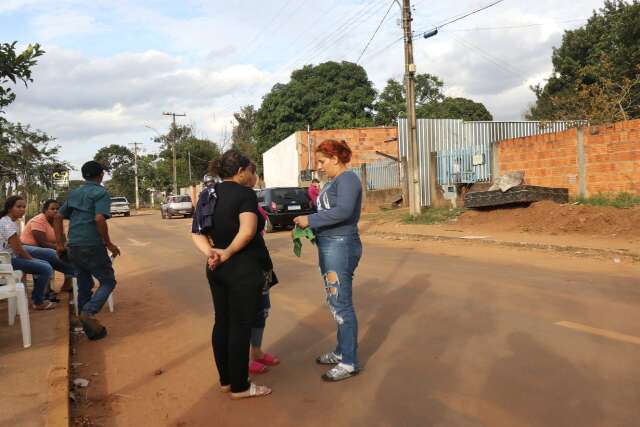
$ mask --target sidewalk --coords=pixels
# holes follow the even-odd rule
[[[367,234],[384,238],[394,239],[423,240],[471,241],[475,243],[562,252],[566,252],[584,256],[603,256],[616,258],[628,259],[634,262],[640,262],[640,241],[619,236],[613,237],[588,236],[573,234],[552,235],[539,233],[486,231],[481,229],[472,229],[455,224],[422,225],[391,222],[380,223],[363,221],[360,225],[361,230]]]
[[[30,310],[30,315],[32,334],[32,347],[23,349],[19,317],[14,326],[7,325],[7,300],[0,301],[0,427],[12,427],[69,426],[69,398],[68,377],[69,355],[69,308],[67,295],[59,294],[62,301],[56,309],[49,311],[38,311]]]

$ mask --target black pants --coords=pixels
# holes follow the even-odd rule
[[[249,352],[251,329],[257,315],[262,288],[264,284],[264,275],[260,268],[243,264],[240,259],[232,259],[214,271],[207,269],[207,276],[211,289],[215,313],[215,321],[212,334],[212,343],[214,356],[220,379],[220,385],[231,385],[231,391],[235,393],[244,391],[249,388],[248,377]]]

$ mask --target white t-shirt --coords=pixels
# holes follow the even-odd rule
[[[9,238],[18,233],[18,227],[16,223],[7,215],[6,215],[0,219],[0,251],[5,251],[12,255],[13,255],[13,251],[8,242]]]

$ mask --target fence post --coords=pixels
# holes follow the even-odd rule
[[[363,163],[360,168],[361,168],[361,173],[362,195],[362,205],[366,207],[366,203],[368,187],[367,165],[366,163]]]
[[[582,198],[587,197],[586,168],[585,148],[584,143],[584,127],[581,126],[577,128],[577,150],[578,184],[578,197]]]

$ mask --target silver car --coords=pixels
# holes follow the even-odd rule
[[[182,195],[178,196],[169,196],[166,201],[166,202],[161,205],[161,217],[164,219],[170,219],[174,216],[178,215],[184,217],[188,217],[192,216],[194,209],[191,199],[190,195]]]
[[[130,216],[130,208],[129,203],[126,197],[112,197],[111,199],[110,212],[112,216],[118,214],[126,216]]]

